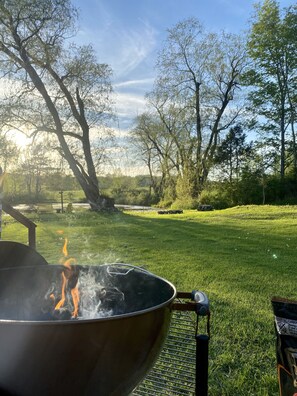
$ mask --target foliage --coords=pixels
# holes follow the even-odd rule
[[[145,267],[152,272],[169,280],[181,291],[202,290],[209,296],[211,311],[211,330],[209,372],[209,394],[215,396],[278,395],[274,325],[270,299],[274,294],[297,300],[296,284],[297,206],[244,206],[225,210],[209,212],[187,211],[180,215],[159,215],[155,212],[129,212],[106,215],[86,211],[69,214],[35,214],[30,216],[37,224],[37,250],[52,264],[59,263],[64,238],[56,230],[62,230],[69,241],[68,250],[71,257],[76,257],[79,264],[94,264],[116,262],[124,262]],[[3,239],[27,243],[27,235],[23,227],[6,218],[6,223],[3,227]],[[200,331],[204,330],[201,322]]]
[[[12,141],[8,139],[5,135],[0,134],[0,165],[3,169],[3,171],[6,171],[9,163],[14,162],[15,162],[18,157],[20,151],[16,144]]]
[[[287,150],[289,141],[293,152],[293,160],[296,173],[297,161],[296,136],[296,112],[297,100],[296,96],[297,82],[296,78],[297,66],[296,54],[297,48],[297,9],[295,5],[281,11],[278,3],[274,0],[265,0],[263,4],[257,6],[248,41],[248,51],[253,62],[245,77],[247,83],[252,86],[249,97],[258,119],[259,128],[269,137],[277,141],[280,147],[280,160],[279,171],[282,179],[285,175],[285,171],[288,165]]]
[[[214,161],[215,165],[219,165],[219,169],[231,184],[235,180],[239,180],[242,170],[246,165],[251,155],[252,149],[252,142],[246,143],[246,135],[243,131],[241,125],[236,125],[235,127],[231,128],[224,139],[218,147]],[[217,166],[215,171],[218,171]]]
[[[248,204],[297,202],[296,180],[297,176],[296,121],[297,87],[296,66],[297,9],[295,5],[281,10],[276,0],[267,0],[256,6],[246,48],[243,37],[226,33],[216,34],[206,31],[197,19],[192,18],[182,21],[169,29],[167,39],[158,57],[156,78],[154,88],[147,96],[148,110],[138,117],[130,139],[149,172],[148,176],[131,177],[118,174],[97,177],[98,169],[106,160],[106,145],[112,136],[107,126],[111,111],[111,70],[108,65],[98,63],[92,46],[65,45],[75,30],[77,13],[68,0],[41,1],[33,0],[5,1],[0,4],[0,68],[3,78],[10,89],[5,93],[0,112],[3,129],[0,136],[0,163],[5,168],[8,160],[15,165],[6,182],[6,195],[12,203],[57,200],[59,190],[69,191],[69,202],[80,199],[82,190],[94,209],[110,201],[102,196],[113,197],[118,204],[155,205],[184,209],[197,207],[198,202],[212,205],[217,208]],[[20,128],[20,121],[26,131],[36,136],[34,142],[25,155],[7,138],[12,128]],[[67,159],[76,178],[66,175],[53,157],[47,158],[52,147]],[[243,111],[244,97],[248,92],[250,101],[249,114],[256,117],[250,119]],[[258,132],[258,141],[247,143],[247,123],[253,133]],[[246,61],[246,49],[250,57],[250,65]],[[248,90],[241,90],[245,84]]]
[[[245,66],[245,50],[242,40],[239,36],[224,33],[218,34],[206,32],[196,18],[190,18],[179,23],[169,30],[167,40],[158,57],[157,64],[158,73],[153,91],[147,95],[149,111],[139,117],[133,135],[137,142],[142,156],[150,167],[150,174],[157,171],[162,175],[161,180],[165,182],[159,186],[161,190],[159,195],[162,200],[166,200],[164,192],[166,180],[182,182],[185,188],[190,185],[190,190],[181,192],[195,200],[203,189],[208,177],[221,134],[231,126],[239,116],[242,104],[234,100],[240,97],[240,78]],[[182,188],[177,185],[177,200]]]
[[[176,210],[197,209],[199,203],[198,200],[199,199],[193,199],[193,198],[189,196],[184,196],[186,197],[177,198],[170,206],[171,209]]]
[[[209,184],[201,193],[199,197],[199,204],[210,205],[214,207],[212,208],[219,209],[224,209],[229,207],[232,206],[233,202],[231,200],[231,195],[228,190],[228,186],[227,183],[212,183],[214,184]]]
[[[111,70],[108,65],[97,63],[94,50],[90,45],[80,47],[74,44],[66,45],[73,34],[77,16],[77,11],[68,0],[3,0],[0,6],[0,68],[2,76],[9,86],[1,106],[1,122],[8,132],[12,129],[22,129],[34,135],[41,133],[51,135],[51,143],[68,164],[94,210],[101,210],[106,200],[101,200],[96,171],[96,165],[105,158],[105,151],[101,144],[102,135],[94,139],[94,133],[107,131],[105,124],[111,113]]]
[[[293,204],[297,203],[297,186],[296,179],[295,175],[286,175],[284,179],[281,180],[279,177],[273,176],[268,177],[266,183],[266,202],[272,204],[288,204],[292,203]]]

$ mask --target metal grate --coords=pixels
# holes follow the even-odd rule
[[[196,343],[195,336],[197,315],[193,312],[185,311],[173,311],[169,332],[161,352],[153,368],[138,387],[132,393],[133,396],[155,396],[159,395],[182,396],[190,396],[195,395],[195,385]]]

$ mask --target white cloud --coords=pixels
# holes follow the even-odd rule
[[[136,69],[144,60],[148,58],[152,51],[156,48],[157,42],[156,38],[157,32],[152,26],[145,22],[141,21],[135,26],[127,28],[122,27],[121,24],[107,18],[108,22],[100,29],[92,27],[85,27],[79,31],[79,38],[84,43],[89,42],[93,43],[95,49],[98,55],[99,62],[104,62],[109,64],[113,69],[117,79],[122,78]]]
[[[153,84],[154,80],[154,78],[147,78],[143,79],[129,80],[114,84],[115,89],[120,88],[124,88],[129,87],[127,88],[138,86],[144,87],[142,86],[149,86],[149,87]]]
[[[144,28],[135,30],[131,29],[127,30],[123,29],[117,32],[118,50],[118,54],[114,60],[115,68],[117,75],[125,75],[129,73],[139,66],[142,61],[147,57],[155,46],[155,35],[153,30],[148,26],[144,26]]]
[[[134,118],[138,115],[145,111],[146,105],[146,101],[143,95],[139,95],[127,93],[118,93],[116,99],[116,111],[119,118],[124,117]]]

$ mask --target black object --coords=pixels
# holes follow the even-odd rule
[[[36,250],[31,247],[17,242],[11,241],[6,241],[0,240],[0,268],[27,266],[44,265],[48,264],[44,257],[39,254]]]
[[[151,371],[147,374],[145,378],[133,392],[132,396],[145,396],[168,395],[183,396],[188,395],[207,396],[208,392],[208,345],[210,337],[210,315],[208,298],[203,292],[194,290],[192,293],[184,292],[178,292],[175,300],[173,304],[173,312],[168,335],[161,352]],[[200,329],[202,320],[206,322],[206,334],[202,334]]]
[[[272,304],[275,321],[276,343],[276,347],[277,367],[280,396],[297,396],[297,301],[294,301],[277,297],[272,297]]]
[[[214,209],[212,205],[199,205],[197,210],[200,211],[213,211]]]
[[[4,268],[0,270],[0,373],[0,387],[4,392],[23,396],[46,395],[96,395],[105,396],[129,394],[150,368],[158,356],[169,327],[171,316],[171,306],[176,294],[175,288],[167,281],[137,267],[115,264],[98,266],[77,266],[81,276],[87,275],[102,283],[109,294],[108,309],[113,307],[113,291],[118,290],[124,294],[124,299],[112,316],[94,319],[46,320],[52,308],[51,301],[57,285],[60,281],[64,267],[59,265],[43,265],[32,267]]]
[[[209,335],[205,334],[197,334],[196,337],[196,349],[197,347],[196,354],[196,395],[203,396],[208,396],[208,357]]]
[[[162,214],[160,215],[165,214],[183,214],[183,210],[162,210],[158,211],[158,214]]]
[[[0,394],[21,396],[73,394],[78,395],[124,395],[145,377],[144,381],[133,391],[133,395],[153,395],[172,394],[177,395],[194,394],[198,396],[206,396],[208,387],[209,304],[207,297],[201,290],[190,293],[178,292],[176,296],[174,287],[166,281],[136,267],[120,264],[105,266],[73,266],[73,277],[69,277],[68,287],[74,287],[79,275],[90,274],[98,283],[104,281],[102,287],[97,290],[98,297],[104,296],[104,308],[113,311],[113,316],[107,318],[83,320],[71,320],[71,310],[64,308],[53,311],[53,302],[51,297],[60,281],[61,274],[70,271],[61,266],[45,266],[46,260],[33,249],[18,243],[8,241],[0,241],[0,275]],[[198,333],[198,318],[204,321],[206,316],[207,325],[206,334]],[[169,326],[169,334],[162,350],[163,341]],[[123,291],[126,299],[119,302],[118,298]],[[7,269],[11,267],[21,267],[29,264],[35,267]],[[147,371],[153,366],[151,371],[147,376]],[[161,349],[160,357],[155,361]]]

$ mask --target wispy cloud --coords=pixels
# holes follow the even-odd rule
[[[142,86],[147,86],[151,87],[154,81],[154,78],[145,78],[147,79],[143,79],[129,80],[125,81],[115,84],[114,85],[115,88],[124,88],[129,87],[127,88],[138,86],[144,87]]]
[[[116,132],[118,131],[120,134],[125,135],[129,134],[129,130],[133,128],[136,117],[141,114],[146,110],[146,101],[143,95],[134,94],[127,92],[129,93],[117,93],[115,100],[115,111],[117,116],[117,120],[113,126]]]
[[[129,93],[119,93],[116,97],[116,104],[117,114],[120,116],[130,116],[135,117],[141,113],[145,110],[146,104],[145,98],[141,95],[137,95]]]
[[[99,61],[107,63],[113,68],[116,78],[120,79],[131,73],[144,61],[149,58],[152,52],[157,47],[157,31],[147,22],[139,18],[136,23],[128,27],[124,25],[122,21],[110,15],[106,9],[100,9],[100,21],[94,26],[93,24],[89,26],[84,25],[80,30],[78,34],[81,41],[85,43],[89,42],[93,44],[98,56]]]
[[[149,26],[151,25],[142,23],[142,24],[133,29],[121,29],[116,31],[115,33],[117,45],[117,53],[113,60],[113,66],[118,76],[124,76],[136,69],[150,54],[156,45],[156,35],[154,29]]]

